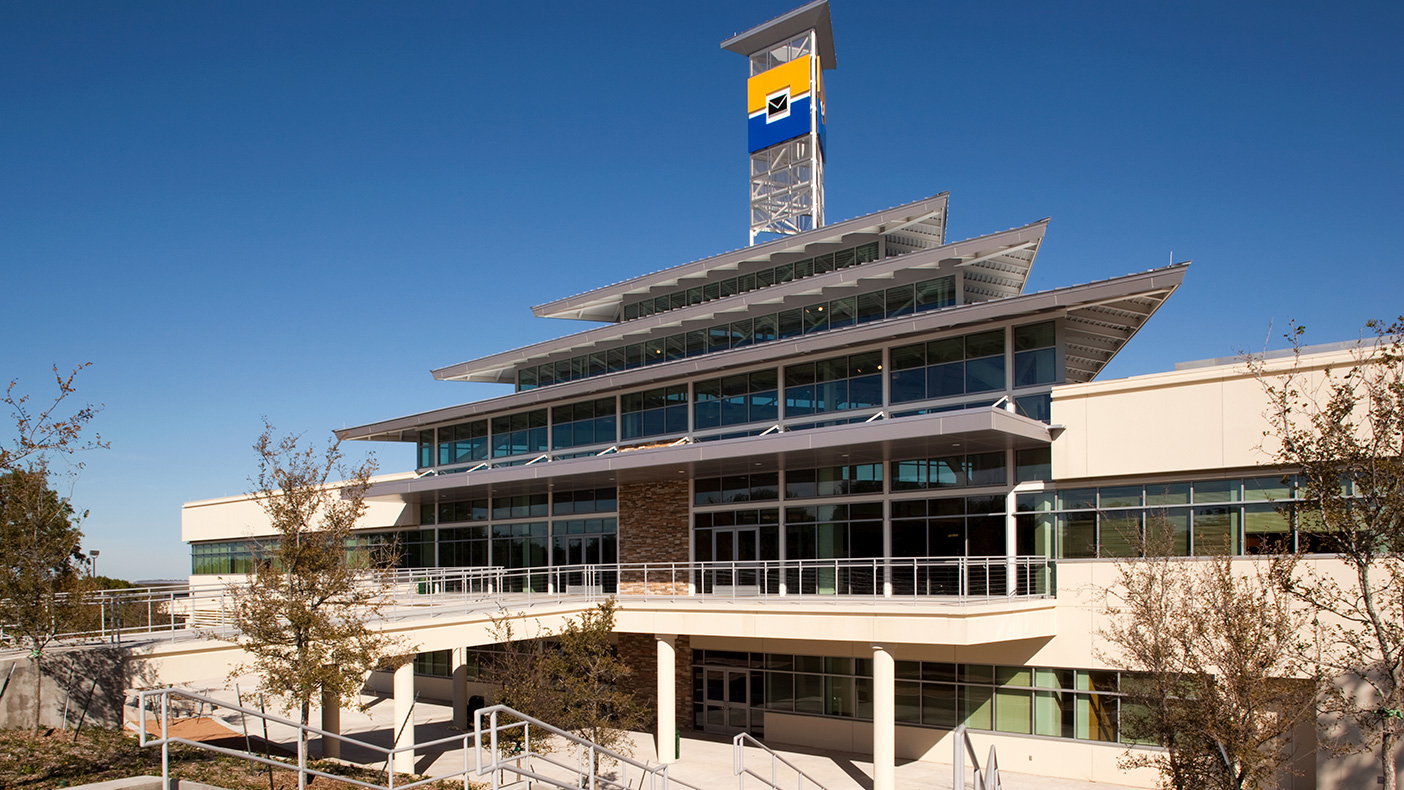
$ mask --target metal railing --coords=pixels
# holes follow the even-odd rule
[[[914,605],[969,605],[1054,597],[1056,583],[1054,562],[1046,557],[989,557],[828,559],[681,563],[626,563],[525,568],[477,567],[405,569],[364,573],[364,584],[379,594],[379,617],[387,621],[428,620],[467,616],[485,611],[518,610],[542,604],[592,602],[606,596],[629,600],[699,603],[722,601],[751,604]],[[207,636],[229,638],[235,635],[233,612],[239,583],[226,583],[104,591],[87,595],[88,613],[79,627],[60,634],[65,640],[116,642],[133,637],[179,639]],[[5,628],[0,623],[0,642],[4,642]]]
[[[986,764],[982,770],[966,725],[961,724],[953,731],[953,746],[954,750],[952,786],[955,790],[965,790],[967,777],[966,762],[967,755],[974,772],[974,790],[1000,790],[1001,786],[996,750],[993,743],[990,747]]]
[[[141,724],[139,746],[161,747],[163,788],[170,788],[170,745],[179,744],[285,770],[296,770],[299,788],[305,788],[310,777],[322,777],[375,790],[405,790],[421,785],[462,777],[465,790],[469,789],[469,778],[473,773],[468,753],[476,746],[476,733],[469,733],[396,748],[389,748],[324,730],[270,714],[178,688],[165,688],[138,692],[138,715]],[[251,718],[293,729],[297,738],[296,764],[292,764],[248,751],[237,750],[171,735],[169,726],[179,702],[208,706],[210,713],[219,708],[238,713],[244,722],[247,737],[247,720]],[[320,770],[309,765],[308,742],[312,736],[360,747],[385,757],[385,784],[376,784]],[[463,768],[434,778],[397,783],[393,767],[395,754],[458,743],[463,751]],[[148,718],[149,702],[155,700],[160,705],[154,718],[160,737],[151,737],[151,718]]]
[[[804,790],[806,781],[817,790],[826,790],[823,786],[796,766],[745,732],[737,734],[733,739],[733,767],[738,783],[738,790],[745,790],[745,777],[749,775],[773,790],[785,790],[789,785],[782,786],[778,779],[778,767],[782,764],[790,769],[796,776],[795,789]],[[745,766],[745,749],[746,741],[770,755],[769,778]]]
[[[700,790],[695,786],[670,777],[668,764],[649,765],[502,705],[496,705],[476,710],[474,723],[477,775],[491,775],[492,790],[500,790],[505,773],[510,773],[522,778],[573,790],[616,788],[620,790],[641,790],[646,786],[652,790],[667,790],[674,785],[691,790]],[[573,762],[557,758],[551,751],[532,747],[549,738],[563,739],[573,753]],[[542,773],[538,762],[572,776],[568,784],[558,777]],[[610,761],[619,766],[618,776],[601,773]],[[637,780],[630,777],[631,769],[637,773]],[[483,753],[489,754],[489,761],[484,764]]]
[[[179,744],[297,773],[299,788],[305,788],[311,777],[322,777],[374,790],[407,790],[417,786],[460,778],[468,790],[470,777],[490,776],[491,787],[500,790],[506,774],[568,790],[615,788],[622,790],[669,790],[674,786],[689,790],[700,789],[669,776],[667,765],[648,765],[500,704],[476,711],[473,731],[436,740],[393,748],[388,748],[182,689],[172,687],[138,692],[138,715],[141,721],[139,744],[143,747],[161,747],[163,787],[171,788],[170,745]],[[239,715],[247,737],[249,719],[290,729],[298,744],[295,764],[245,750],[233,749],[171,735],[171,723],[179,708],[197,706],[212,713],[219,708]],[[314,737],[364,748],[385,762],[383,785],[325,771],[310,765],[308,742]],[[462,749],[462,768],[430,778],[406,781],[394,772],[395,755],[454,745]],[[565,742],[574,760],[565,760],[540,746],[553,739]],[[620,767],[617,775],[602,773],[613,765]]]

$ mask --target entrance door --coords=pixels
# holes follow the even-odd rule
[[[705,731],[729,735],[744,731],[758,737],[763,735],[763,718],[759,705],[753,710],[752,701],[759,703],[759,698],[762,693],[763,673],[740,669],[707,667],[703,669],[704,675],[703,692],[704,720],[703,727]]]
[[[718,594],[759,595],[760,569],[757,563],[760,554],[759,539],[759,529],[755,527],[743,527],[734,529],[718,529],[713,532],[713,558],[720,563],[732,563],[717,566],[712,591]]]

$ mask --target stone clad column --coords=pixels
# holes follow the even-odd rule
[[[678,757],[676,748],[677,718],[675,689],[676,681],[676,652],[674,635],[656,635],[657,653],[657,750],[658,758],[661,763],[670,763],[676,761]]]
[[[334,693],[330,693],[324,689],[322,693],[321,704],[321,728],[325,733],[340,734],[340,700]],[[341,741],[334,738],[322,737],[322,758],[341,758]]]
[[[393,686],[394,718],[394,729],[391,734],[394,749],[413,745],[415,733],[412,718],[414,699],[415,679],[413,661],[408,660],[395,670]],[[398,773],[413,773],[415,765],[415,756],[412,749],[394,754],[393,769]]]
[[[873,790],[895,790],[895,662],[892,656],[883,646],[873,645],[873,749],[874,779]]]

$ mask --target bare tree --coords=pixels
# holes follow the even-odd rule
[[[299,436],[275,437],[269,424],[254,446],[260,460],[253,494],[265,512],[276,536],[261,547],[247,581],[230,583],[238,643],[250,657],[230,675],[254,672],[266,690],[283,698],[287,709],[299,711],[301,724],[308,725],[312,700],[318,696],[341,704],[355,700],[369,672],[411,649],[379,632],[372,624],[388,601],[389,581],[356,562],[347,544],[353,528],[366,509],[364,498],[375,463],[369,460],[351,469],[345,469],[337,442],[323,449],[299,446]]]
[[[1273,786],[1275,776],[1289,759],[1288,738],[1297,725],[1315,720],[1315,683],[1312,664],[1302,658],[1301,633],[1309,633],[1310,615],[1274,582],[1271,563],[1232,559],[1226,552],[1204,559],[1170,556],[1169,528],[1158,527],[1152,518],[1143,559],[1124,560],[1117,563],[1118,584],[1107,595],[1109,623],[1100,635],[1110,647],[1108,659],[1133,671],[1123,677],[1122,735],[1127,741],[1162,746],[1165,751],[1129,750],[1122,762],[1127,767],[1152,766],[1160,771],[1164,785],[1179,790],[1206,788],[1233,790]]]
[[[1404,524],[1404,324],[1400,318],[1392,323],[1368,322],[1372,337],[1358,345],[1348,363],[1337,369],[1311,369],[1304,355],[1305,328],[1294,324],[1287,336],[1293,351],[1292,363],[1281,371],[1258,356],[1247,360],[1269,400],[1265,448],[1278,464],[1297,471],[1299,553],[1283,559],[1279,571],[1285,590],[1317,611],[1322,638],[1321,662],[1337,678],[1324,712],[1359,731],[1358,740],[1342,738],[1346,728],[1335,727],[1336,747],[1377,750],[1386,787],[1399,789],[1396,761],[1404,726]],[[1308,552],[1334,554],[1346,571],[1344,578],[1301,559]]]

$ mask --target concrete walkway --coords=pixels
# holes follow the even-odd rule
[[[703,733],[688,733],[682,738],[680,760],[669,767],[669,776],[704,790],[738,788],[738,779],[733,772],[733,747],[729,738]],[[869,756],[777,746],[775,750],[827,790],[872,790],[872,766]],[[383,697],[365,696],[366,711],[342,710],[342,734],[387,748],[392,740],[393,700]],[[897,788],[953,790],[951,765],[901,760],[896,767]],[[450,705],[421,699],[414,708],[416,744],[465,734],[451,727],[452,713]],[[1034,774],[1002,771],[1002,785],[1010,790],[1131,790],[1129,786],[1044,777]],[[456,743],[416,751],[416,773],[429,776],[443,776],[463,770],[465,755]],[[632,758],[656,766],[656,753],[652,735],[636,732],[632,737]],[[384,755],[343,744],[343,759],[375,768],[384,768]],[[748,749],[746,766],[766,776],[769,772],[769,757],[763,751]],[[270,724],[268,738],[274,742],[295,744],[295,729]],[[237,712],[214,711],[212,716],[240,735],[244,726]],[[204,691],[193,685],[194,690],[233,703],[236,695],[212,683]],[[782,765],[777,770],[778,783],[785,787],[800,787],[793,771]],[[252,735],[262,735],[262,723],[251,719],[246,723]],[[744,789],[761,788],[760,782],[748,777]],[[313,739],[312,754],[320,754],[320,741]],[[573,758],[562,753],[559,757],[568,763]],[[555,776],[557,772],[547,769],[540,772]],[[314,711],[313,725],[319,721]]]

